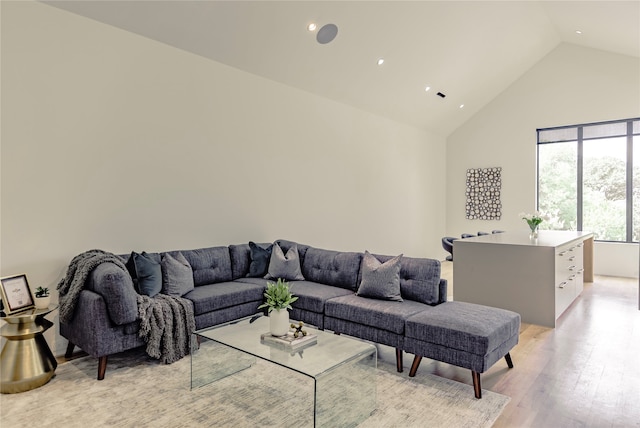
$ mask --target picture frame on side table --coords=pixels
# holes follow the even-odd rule
[[[9,315],[18,312],[34,308],[35,306],[31,291],[25,274],[21,274],[19,275],[10,276],[0,278],[0,290],[5,314]]]

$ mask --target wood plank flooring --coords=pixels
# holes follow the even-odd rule
[[[638,279],[596,276],[593,283],[587,283],[582,294],[561,317],[555,329],[529,324],[522,325],[518,344],[511,352],[515,368],[509,370],[503,359],[482,375],[482,388],[510,396],[511,400],[493,427],[640,427],[640,312],[638,308]],[[423,358],[419,371],[425,371],[472,385],[471,371]],[[450,262],[443,262],[443,277],[452,280],[452,266]],[[404,355],[405,368],[410,366],[413,355]]]

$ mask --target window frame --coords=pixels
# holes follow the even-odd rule
[[[540,203],[540,147],[544,145],[571,142],[576,141],[576,205],[576,227],[578,231],[583,231],[584,201],[583,183],[584,175],[584,150],[583,145],[584,141],[622,137],[626,137],[626,184],[625,188],[626,202],[625,218],[626,226],[625,241],[617,241],[598,239],[596,241],[605,242],[634,243],[639,242],[633,240],[633,207],[633,144],[634,136],[640,136],[640,117],[625,119],[615,120],[545,128],[537,128],[536,133],[536,208],[539,209]],[[584,131],[585,127],[618,124],[626,123],[626,130],[625,134],[614,133],[597,137],[584,138]],[[555,141],[540,141],[541,133],[556,131],[565,129],[576,129],[575,138],[566,139],[561,138]],[[638,132],[634,133],[634,123],[638,123]]]

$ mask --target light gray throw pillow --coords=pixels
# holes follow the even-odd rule
[[[306,280],[302,274],[297,245],[292,245],[285,255],[280,245],[276,242],[273,247],[269,264],[268,271],[264,278],[267,279],[276,280],[280,278],[287,281],[300,280]]]
[[[171,254],[163,254],[161,263],[162,273],[162,293],[175,296],[182,296],[190,291],[194,289],[194,281],[192,267],[180,251],[174,258]]]
[[[403,301],[401,295],[399,274],[403,255],[401,254],[383,263],[367,251],[366,250],[362,261],[362,279],[360,285],[356,294],[359,296],[384,300],[399,301]]]

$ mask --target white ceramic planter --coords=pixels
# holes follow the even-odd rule
[[[289,314],[287,309],[277,310],[273,309],[269,314],[270,322],[270,333],[274,336],[283,336],[287,334],[289,330]]]
[[[51,296],[48,296],[44,297],[35,297],[34,299],[35,307],[38,309],[44,309],[48,308],[49,305],[51,300]]]

